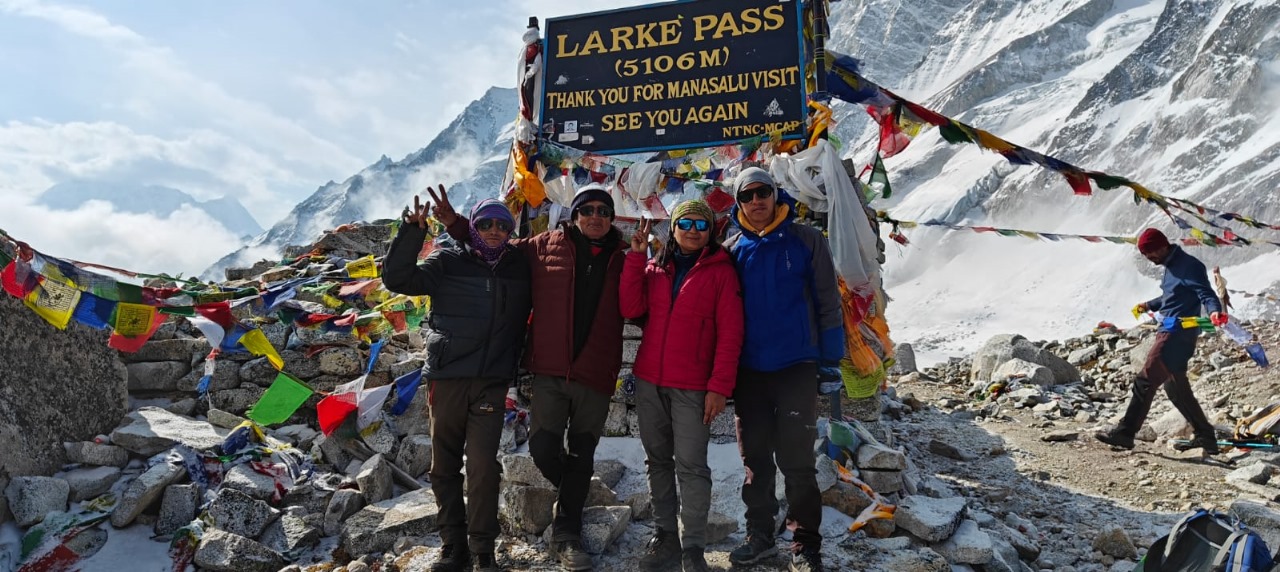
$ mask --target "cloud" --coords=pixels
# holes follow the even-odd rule
[[[7,206],[0,215],[0,226],[15,239],[24,241],[45,255],[113,266],[137,272],[194,276],[239,244],[236,237],[202,211],[185,206],[167,217],[114,211],[109,203],[90,201],[74,211],[55,211],[12,196],[0,196]]]

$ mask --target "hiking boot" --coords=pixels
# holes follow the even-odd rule
[[[647,543],[643,554],[640,560],[641,569],[650,572],[661,572],[674,568],[681,558],[681,549],[679,540],[675,532],[658,528],[653,536]]]
[[[571,539],[552,542],[550,546],[552,555],[559,561],[563,569],[567,571],[580,571],[592,569],[592,561],[590,556],[583,547],[580,539]]]
[[[753,564],[765,558],[775,556],[778,552],[774,536],[748,532],[744,542],[730,553],[730,560],[733,564],[740,565]]]
[[[705,559],[703,547],[691,547],[683,550],[681,556],[681,568],[682,572],[709,572],[709,568]]]
[[[823,567],[819,547],[803,547],[793,552],[789,566],[789,572],[823,572]]]
[[[1132,450],[1135,446],[1134,438],[1130,436],[1113,429],[1113,430],[1105,432],[1101,432],[1094,434],[1097,440],[1117,449]]]
[[[500,569],[497,564],[493,551],[474,553],[473,558],[475,565],[474,572],[499,572]]]
[[[1179,451],[1186,451],[1191,449],[1200,448],[1206,456],[1220,453],[1217,441],[1216,436],[1197,436],[1185,444],[1177,444],[1174,448]]]
[[[432,563],[429,569],[432,572],[469,572],[471,568],[471,555],[467,547],[461,544],[446,544],[442,548],[439,556],[436,561]]]

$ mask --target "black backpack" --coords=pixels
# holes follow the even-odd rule
[[[1171,529],[1169,534],[1155,541],[1134,572],[1270,572],[1275,561],[1260,535],[1221,513],[1198,509],[1184,517]]]

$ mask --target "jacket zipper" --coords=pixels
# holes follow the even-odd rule
[[[672,296],[666,322],[664,325],[663,339],[664,343],[663,352],[665,354],[669,339],[668,334],[675,303],[679,292]],[[700,256],[685,276],[684,281],[681,285],[679,291],[683,291],[684,286],[688,284],[690,278],[693,274],[702,265],[702,256]],[[665,360],[660,360],[659,365],[659,375],[660,381],[665,379]],[[674,274],[671,274],[671,278],[674,282]],[[664,267],[663,272],[667,271]]]
[[[569,310],[567,354],[567,364],[565,378],[566,386],[569,384],[574,360],[575,341],[574,336],[575,311],[576,265],[577,252],[575,243],[568,230],[562,230],[571,253],[570,270],[570,283],[567,292],[569,299]]]

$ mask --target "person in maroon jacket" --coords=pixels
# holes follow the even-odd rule
[[[642,222],[633,238],[623,271],[620,298],[624,318],[648,316],[634,369],[637,380],[635,399],[640,423],[640,437],[646,453],[650,490],[657,528],[641,559],[641,569],[652,571],[678,570],[690,572],[709,570],[703,554],[713,485],[707,455],[711,421],[724,410],[727,397],[733,394],[743,337],[743,311],[740,284],[731,258],[713,239],[715,213],[704,200],[683,201],[672,212],[672,229],[665,248],[651,261],[646,261],[650,221]]]
[[[593,562],[581,543],[582,515],[594,470],[594,452],[603,430],[622,361],[622,318],[619,308],[619,282],[627,246],[613,222],[614,201],[602,185],[592,184],[579,189],[571,205],[571,222],[530,238],[510,241],[529,258],[533,309],[522,366],[534,374],[529,447],[536,465],[545,477],[559,489],[553,524],[551,549],[565,570],[590,570]],[[433,214],[455,239],[465,243],[470,237],[468,221],[453,210],[442,184],[438,192],[428,189],[434,201]]]

